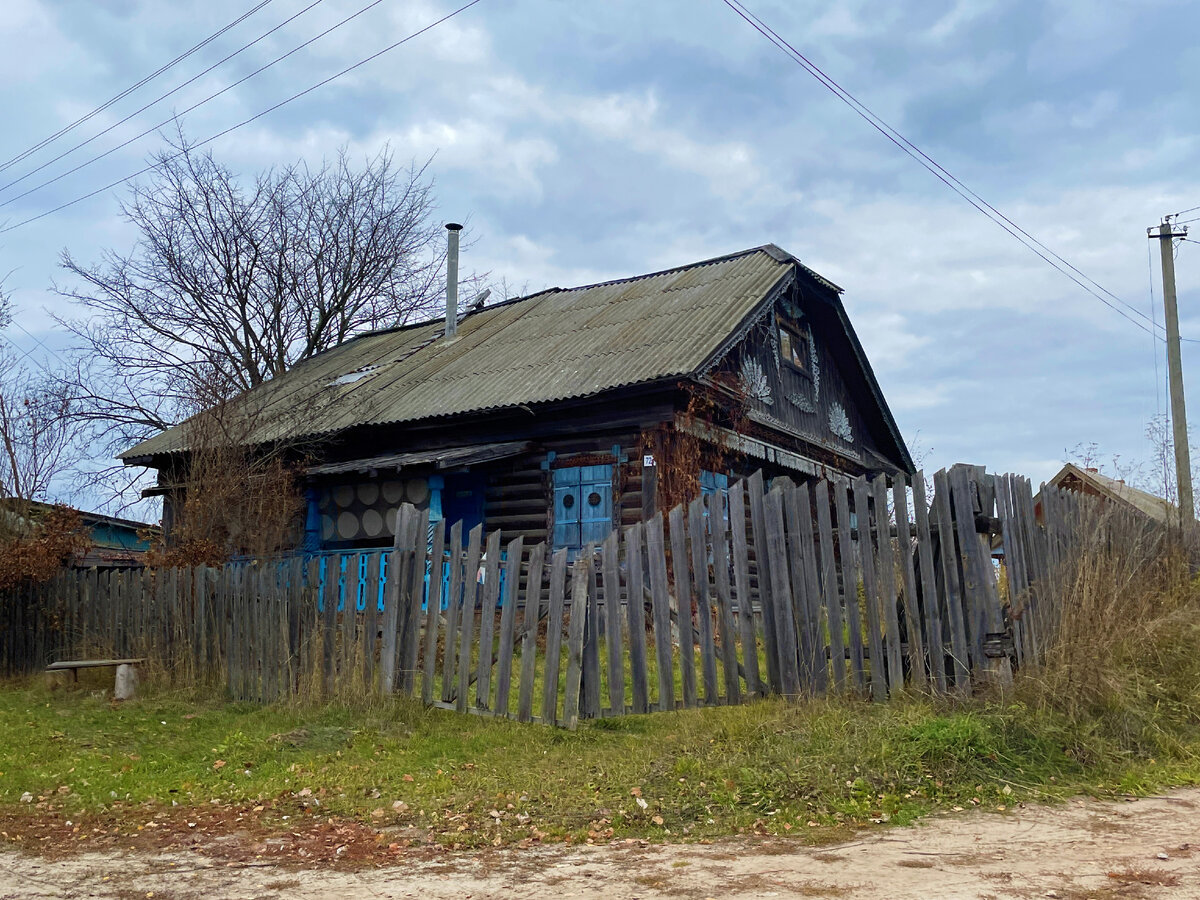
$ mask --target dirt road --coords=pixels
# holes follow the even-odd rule
[[[1128,802],[1073,801],[1063,806],[1021,808],[1001,813],[966,812],[933,819],[917,827],[884,829],[845,843],[815,849],[780,840],[748,839],[705,845],[644,846],[637,842],[596,847],[548,847],[481,854],[444,855],[396,867],[353,872],[288,869],[269,863],[225,863],[200,855],[88,854],[55,861],[13,852],[0,853],[0,898],[151,898],[155,900],[281,898],[480,898],[603,897],[607,900],[668,897],[713,898],[808,897],[852,898],[1063,898],[1200,898],[1200,790],[1181,790],[1164,796]]]

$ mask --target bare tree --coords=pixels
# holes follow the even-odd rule
[[[32,502],[49,500],[53,482],[63,474],[72,459],[74,431],[68,413],[68,401],[54,381],[27,368],[8,347],[0,347],[0,495],[7,511],[25,517]],[[0,328],[11,322],[11,308],[7,297],[0,293]]]
[[[64,383],[73,401],[73,414],[98,426],[110,450],[121,449],[284,372],[292,366],[363,331],[401,324],[432,309],[442,289],[440,230],[433,218],[432,183],[424,166],[397,167],[387,149],[357,168],[344,150],[314,171],[302,163],[261,173],[244,182],[207,152],[199,153],[181,135],[157,156],[151,178],[135,187],[120,209],[140,235],[131,253],[107,250],[98,264],[84,265],[65,250],[61,262],[75,283],[55,290],[80,304],[82,317],[61,321],[78,337],[81,349]]]

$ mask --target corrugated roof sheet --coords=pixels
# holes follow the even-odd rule
[[[360,336],[309,360],[237,400],[254,418],[246,442],[261,443],[284,437],[331,434],[356,426],[404,422],[588,396],[609,389],[694,373],[790,271],[796,262],[772,245],[660,273],[579,288],[551,290],[484,309],[463,319],[454,342],[442,340],[442,320]],[[121,455],[128,460],[187,449],[186,424],[146,440]],[[361,370],[363,376],[353,381],[342,377]]]

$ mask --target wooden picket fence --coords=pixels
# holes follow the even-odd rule
[[[393,551],[351,556],[344,575],[315,558],[287,557],[211,568],[65,572],[47,584],[27,587],[1,598],[0,671],[21,674],[56,660],[94,655],[143,656],[174,681],[222,684],[232,698],[267,702],[298,695],[331,697],[397,692],[448,709],[575,727],[579,719],[735,703],[770,694],[793,697],[845,690],[881,701],[898,690],[968,693],[974,684],[1010,680],[1013,666],[1035,666],[1052,640],[1056,598],[1052,576],[1083,542],[1096,505],[1054,488],[1044,489],[1045,525],[1035,518],[1031,484],[1017,475],[987,476],[980,467],[957,466],[934,474],[931,503],[924,477],[822,480],[796,485],[781,477],[766,490],[761,474],[617,532],[575,557],[515,538],[502,547],[500,533],[429,522],[428,513],[401,506]],[[1002,538],[1009,591],[1002,597],[992,550]]]

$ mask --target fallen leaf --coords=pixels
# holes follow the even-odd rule
[[[224,760],[218,759],[213,764],[212,768],[217,771],[225,767],[226,763]]]
[[[410,774],[405,774],[403,777],[403,781],[408,782],[414,782],[414,777]]]
[[[663,817],[659,815],[652,816],[652,822],[657,825],[663,825],[664,821]]]

